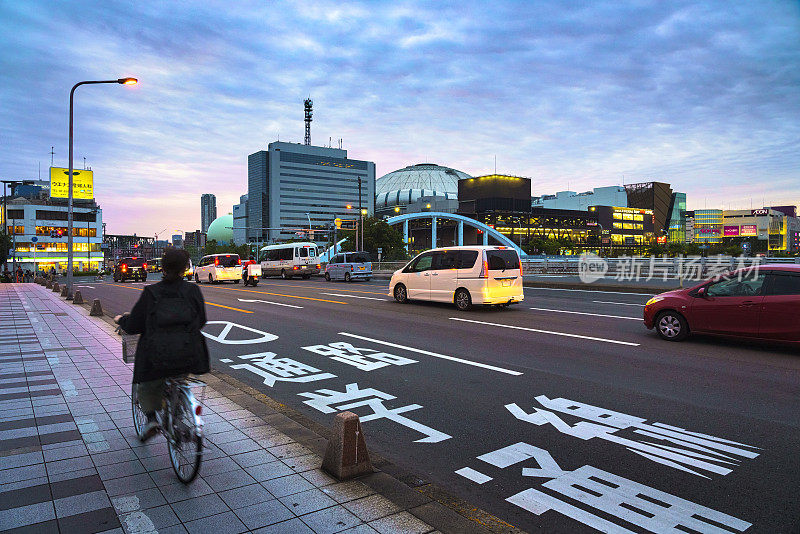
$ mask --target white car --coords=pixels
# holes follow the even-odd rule
[[[524,300],[520,259],[516,250],[503,246],[461,246],[434,249],[421,253],[401,269],[392,274],[388,294],[402,304],[410,300],[425,300],[454,303],[459,310],[468,310],[474,305],[494,305],[507,306]]]
[[[237,285],[242,279],[242,267],[240,258],[238,254],[216,254],[203,257],[195,268],[194,275],[196,283],[206,282],[213,283],[219,283],[223,281],[232,281]]]

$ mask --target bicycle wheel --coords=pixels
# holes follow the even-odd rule
[[[133,424],[138,437],[141,439],[143,430],[147,420],[146,414],[143,411],[138,401],[138,391],[137,384],[132,384],[131,398],[132,412]]]
[[[202,438],[199,434],[191,408],[191,404],[184,391],[179,391],[175,405],[171,407],[172,413],[171,431],[168,436],[168,445],[170,460],[178,479],[185,484],[192,482],[198,474],[202,458]]]

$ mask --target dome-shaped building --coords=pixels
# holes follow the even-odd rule
[[[233,216],[229,214],[220,216],[213,221],[209,226],[207,232],[207,241],[215,240],[219,244],[226,244],[233,243]]]
[[[457,208],[458,180],[472,177],[468,174],[451,168],[429,163],[423,163],[406,167],[389,173],[376,180],[376,196],[375,209],[377,215],[394,215],[397,207],[403,208],[403,212],[410,206],[422,200],[434,202],[438,205],[446,205],[448,201]]]

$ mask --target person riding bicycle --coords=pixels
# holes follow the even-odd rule
[[[165,379],[190,373],[197,375],[209,372],[210,368],[209,352],[201,329],[206,323],[205,303],[199,287],[183,280],[183,275],[189,264],[189,255],[185,250],[170,248],[164,252],[162,259],[162,282],[145,286],[141,296],[130,313],[116,316],[115,320],[127,334],[141,334],[135,356],[133,383],[137,385],[139,403],[148,420],[139,439],[145,441],[157,433],[158,425],[155,413],[162,405]]]

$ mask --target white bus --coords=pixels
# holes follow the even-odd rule
[[[318,274],[321,268],[317,258],[317,245],[312,242],[294,242],[267,246],[260,249],[259,260],[261,264],[262,276],[279,276],[285,279],[290,279],[295,276],[300,276],[304,279],[308,279],[311,275]]]

